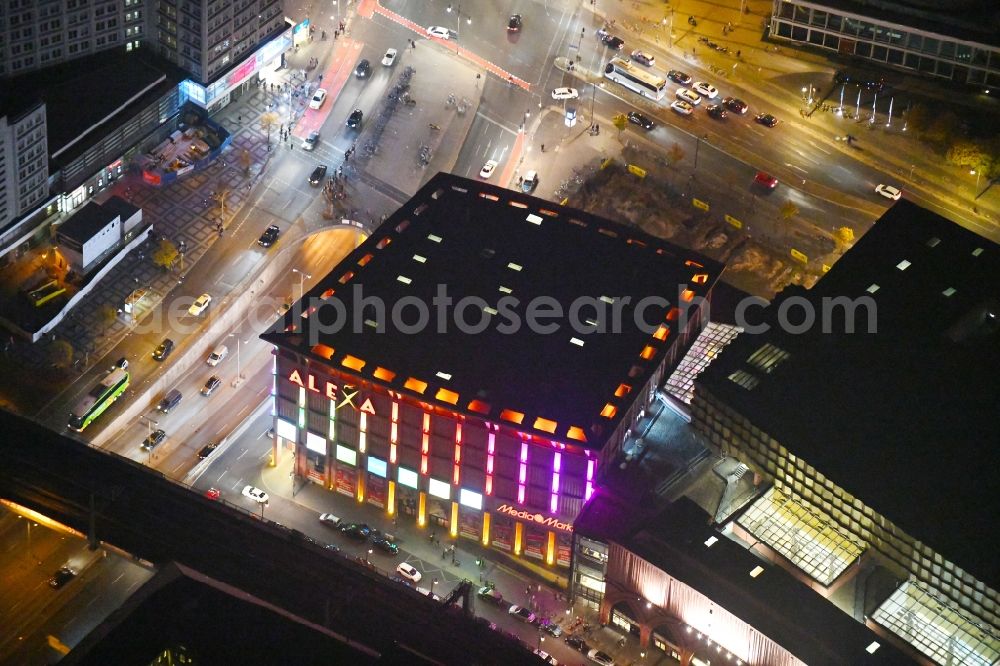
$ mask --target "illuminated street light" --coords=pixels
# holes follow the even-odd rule
[[[308,278],[308,280],[312,278],[311,274],[304,273],[304,272],[294,267],[291,272],[299,274],[299,283],[300,289],[299,300],[301,301],[303,297],[304,293],[304,279]]]

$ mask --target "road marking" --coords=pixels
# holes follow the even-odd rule
[[[118,582],[124,575],[124,572],[121,572],[112,582],[112,584],[114,584]]]
[[[236,460],[238,460],[244,456],[248,451],[246,448],[242,448],[240,453],[239,456],[237,456]]]
[[[215,484],[212,485],[218,485],[222,478],[224,476],[227,474],[228,470],[224,470],[217,478]]]

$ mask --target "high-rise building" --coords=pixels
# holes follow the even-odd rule
[[[28,213],[43,202],[48,195],[48,156],[44,103],[34,103],[25,108],[0,108],[0,230],[4,230],[10,221]]]

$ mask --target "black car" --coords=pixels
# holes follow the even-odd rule
[[[64,566],[55,572],[49,581],[49,585],[54,589],[59,589],[76,576],[76,572],[72,569],[66,566]]]
[[[683,85],[689,85],[692,81],[692,77],[684,72],[677,70],[670,70],[668,73],[668,78],[677,83]]]
[[[632,123],[640,126],[647,130],[651,130],[655,128],[655,124],[652,120],[640,113],[632,111],[628,113],[627,116],[628,121]]]
[[[567,636],[564,640],[569,646],[578,651],[585,654],[589,651],[590,648],[584,640],[577,636]]]
[[[613,50],[621,50],[624,45],[624,40],[612,35],[604,29],[599,29],[596,34],[601,41],[603,43]]]
[[[727,118],[728,114],[726,110],[722,105],[718,104],[711,104],[706,109],[710,117],[720,120],[723,120]]]
[[[358,78],[366,78],[370,75],[371,71],[371,67],[370,62],[366,59],[362,59],[358,64],[355,70],[355,76]]]
[[[198,453],[198,459],[205,459],[215,451],[218,445],[219,444],[211,443],[203,447]]]
[[[313,171],[309,178],[310,185],[317,186],[321,184],[325,177],[328,169],[327,165],[318,165]]]
[[[398,554],[399,549],[397,544],[384,537],[380,536],[372,539],[372,544],[377,548],[388,554],[393,555]]]
[[[340,531],[347,537],[360,541],[366,541],[371,533],[371,529],[366,524],[361,524],[351,523],[340,528]]]
[[[748,110],[748,106],[746,102],[737,98],[731,97],[725,97],[722,103],[732,112],[742,115],[746,114]]]
[[[164,339],[158,347],[154,351],[152,355],[154,360],[161,361],[165,360],[171,353],[174,347],[174,342],[170,339]]]
[[[161,443],[165,438],[165,431],[161,429],[157,429],[147,436],[144,440],[141,446],[144,450],[151,450]]]
[[[507,30],[510,32],[519,32],[522,26],[522,18],[520,14],[515,14],[510,16],[508,23]]]
[[[276,241],[280,233],[280,228],[276,225],[269,225],[258,240],[258,244],[262,247],[267,248],[271,247]]]
[[[755,121],[768,127],[774,127],[779,123],[778,119],[771,114],[767,113],[762,113],[755,116]]]
[[[357,129],[361,126],[363,119],[363,113],[361,109],[355,109],[348,118],[346,122],[347,127],[353,129]]]

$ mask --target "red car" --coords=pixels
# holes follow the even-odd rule
[[[221,494],[220,490],[216,488],[211,488],[205,492],[205,497],[212,500],[217,500],[220,498]]]
[[[760,171],[756,173],[754,180],[755,183],[769,189],[773,189],[777,186],[778,182],[776,178],[765,172]]]

